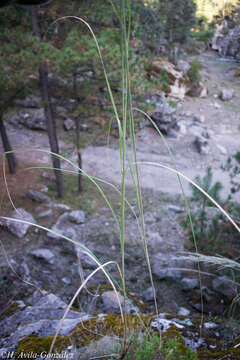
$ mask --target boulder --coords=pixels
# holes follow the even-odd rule
[[[85,212],[81,210],[74,210],[69,213],[69,220],[74,223],[76,224],[80,224],[85,223],[86,219],[85,214]]]
[[[212,282],[212,286],[214,290],[215,291],[223,295],[230,301],[231,301],[236,297],[238,293],[236,283],[230,279],[226,276],[219,276],[221,277],[216,277]]]
[[[103,304],[103,311],[107,313],[120,313],[120,311],[119,300],[123,310],[124,306],[124,297],[118,292],[113,291],[109,290],[111,291],[106,291],[101,295],[101,299]],[[134,313],[139,313],[139,310],[137,306],[135,306],[131,300],[127,298],[125,302],[126,312],[127,314]],[[117,297],[118,294],[118,299]]]
[[[171,106],[168,102],[163,93],[159,93],[161,94],[156,94],[152,99],[152,101],[154,101],[156,105],[155,112],[152,113],[151,118],[159,130],[165,135],[169,135],[173,129],[178,129],[176,113],[176,109]]]
[[[46,262],[52,264],[54,263],[54,258],[55,256],[49,249],[43,248],[40,249],[32,250],[30,254],[34,257],[38,259],[44,260]]]
[[[187,73],[190,69],[191,68],[190,64],[186,61],[182,60],[179,60],[177,64],[177,68],[185,74],[187,74]]]
[[[196,139],[195,137],[194,143],[196,147],[200,154],[206,154],[204,155],[208,154],[210,149],[209,148],[208,141],[205,137],[201,136],[196,136]]]
[[[239,59],[240,49],[239,39],[240,35],[240,25],[235,26],[233,29],[229,29],[226,23],[226,21],[224,21],[219,27],[217,30],[212,42],[212,47],[213,49],[218,51],[220,55],[220,56],[224,57],[228,56]]]
[[[26,127],[33,130],[46,130],[46,122],[45,113],[43,108],[38,109],[34,109],[28,108],[28,109],[20,111],[19,113],[20,117],[20,123],[24,125]]]
[[[182,276],[182,270],[186,268],[186,260],[182,260],[182,259],[173,255],[172,254],[160,252],[153,256],[152,261],[152,271],[156,278],[160,280],[167,279],[173,280],[180,279]]]
[[[199,83],[194,84],[191,88],[186,94],[192,97],[206,98],[208,94],[208,90],[206,86],[201,82],[197,82]]]
[[[66,212],[59,216],[59,217],[56,223],[51,227],[52,232],[48,232],[47,235],[50,238],[58,240],[62,238],[62,236],[64,236],[71,239],[76,239],[76,233],[75,231],[69,223],[69,213],[67,212],[66,214]]]
[[[169,95],[175,98],[182,100],[189,89],[189,78],[185,75],[183,71],[179,70],[176,66],[171,63],[167,61],[161,60],[156,60],[154,61],[153,61],[148,70],[148,71],[150,78],[159,78],[160,82],[161,80],[161,75],[162,73],[166,73],[167,77],[167,82],[169,85],[169,89],[168,91]]]
[[[11,233],[19,238],[23,238],[26,234],[31,225],[27,223],[17,222],[13,220],[7,219],[1,219],[0,221],[0,225],[7,228]],[[22,208],[18,208],[12,212],[9,216],[9,218],[14,219],[22,220],[35,224],[35,220],[32,215]]]
[[[27,192],[27,196],[34,201],[42,203],[49,203],[51,201],[50,197],[44,194],[43,193],[33,189],[29,189]]]
[[[35,293],[31,300],[29,298],[29,305],[24,308],[17,311],[7,318],[3,319],[0,323],[0,348],[8,348],[13,346],[15,349],[20,340],[32,334],[43,337],[55,335],[60,321],[64,313],[67,308],[67,304],[60,300],[56,295],[43,293],[44,294]],[[79,323],[90,318],[86,313],[69,310],[65,320],[64,321],[60,331],[60,335],[68,335],[75,327]]]
[[[76,125],[74,121],[71,119],[69,118],[65,120],[63,124],[64,125],[64,129],[67,131],[76,129]]]
[[[219,98],[223,101],[229,101],[233,99],[234,95],[234,90],[230,89],[228,89],[224,88],[223,90],[222,88],[219,94]]]

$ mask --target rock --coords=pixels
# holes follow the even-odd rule
[[[234,90],[230,89],[228,89],[224,88],[223,90],[222,88],[219,94],[219,98],[223,101],[229,101],[233,99],[234,95]]]
[[[175,280],[181,278],[182,274],[182,269],[186,268],[186,260],[183,260],[173,255],[172,254],[160,252],[153,256],[152,261],[152,271],[155,276],[160,280],[164,279],[168,279]]]
[[[42,218],[51,217],[53,215],[53,211],[50,209],[39,213],[38,216],[38,218]]]
[[[164,135],[168,135],[172,129],[177,128],[177,118],[175,114],[176,110],[176,109],[171,106],[170,106],[165,97],[162,93],[159,95],[154,95],[156,96],[152,98],[153,102],[155,100],[156,107],[155,112],[151,115],[151,119],[153,120],[157,127]]]
[[[44,203],[49,203],[51,201],[50,197],[45,194],[42,193],[38,191],[33,189],[29,189],[27,192],[27,196],[31,199],[37,202]]]
[[[80,259],[81,267],[82,265],[83,269],[94,269],[98,266],[96,262],[89,256],[85,253],[81,252],[82,248],[76,245],[75,244],[75,248],[77,255]]]
[[[183,307],[180,307],[178,313],[178,315],[183,316],[189,316],[190,315],[190,311],[187,309]]]
[[[186,61],[182,60],[179,60],[177,63],[177,68],[185,74],[187,74],[187,73],[190,69],[191,68],[190,64]]]
[[[15,349],[20,340],[32,334],[43,337],[53,335],[56,333],[59,324],[59,320],[62,318],[64,313],[67,308],[67,304],[62,301],[54,294],[47,294],[43,292],[43,294],[35,293],[31,299],[29,299],[29,306],[19,310],[14,313],[0,322],[0,348],[13,346]],[[74,328],[77,324],[92,317],[85,313],[77,312],[70,309],[63,323],[60,332],[61,335],[68,335]]]
[[[198,150],[200,154],[208,154],[210,149],[209,148],[208,142],[206,138],[202,136],[196,136],[194,143],[196,145],[197,149]]]
[[[67,205],[63,204],[56,203],[58,204],[54,203],[52,203],[48,205],[50,207],[55,209],[59,209],[61,210],[68,211],[72,209]]]
[[[178,99],[183,100],[187,91],[189,90],[189,79],[186,75],[170,62],[163,60],[154,60],[150,66],[148,72],[149,70],[150,77],[154,78],[158,78],[160,74],[164,71],[167,75],[168,77],[168,81],[167,79],[170,88],[169,95]]]
[[[230,279],[226,276],[219,276],[221,277],[216,277],[212,282],[212,286],[214,290],[215,291],[223,295],[230,301],[231,301],[238,295],[236,283]]]
[[[148,244],[155,252],[157,251],[161,251],[164,240],[159,233],[155,232],[148,232]]]
[[[69,223],[69,213],[62,213],[64,214],[60,215],[57,221],[51,228],[51,230],[54,232],[48,232],[47,235],[50,238],[58,240],[62,238],[62,236],[64,236],[71,239],[76,239],[76,233],[75,231]]]
[[[216,102],[215,101],[213,105],[216,109],[220,109],[221,107],[221,105]]]
[[[51,264],[55,263],[54,262],[54,259],[55,255],[48,249],[42,248],[40,249],[32,250],[30,254],[34,257],[41,259]]]
[[[227,151],[226,148],[218,144],[217,145],[218,150],[219,149],[221,154],[223,155],[227,155]]]
[[[206,86],[201,82],[198,83],[193,85],[191,89],[187,92],[187,95],[194,97],[204,98],[208,96],[208,90]]]
[[[215,32],[214,36],[212,40],[212,49],[218,51],[219,53],[223,52],[221,50],[222,43],[226,33],[228,33],[228,25],[226,20],[225,20],[219,25],[217,25],[217,28]]]
[[[103,304],[103,310],[107,313],[120,313],[120,308],[118,300],[115,291],[105,291],[101,296],[101,297]],[[130,299],[126,299],[125,305],[126,307],[126,313],[128,314],[139,313],[139,309],[133,303]],[[122,309],[123,309],[124,305],[124,297],[118,292],[117,292]]]
[[[68,131],[71,130],[76,129],[76,125],[74,121],[73,120],[68,118],[68,119],[65,120],[63,124],[64,124],[64,129]]]
[[[99,359],[107,359],[109,358],[109,354],[113,354],[116,353],[116,349],[120,349],[121,347],[121,340],[115,336],[113,337],[114,336],[104,335],[100,340],[91,342],[89,345],[79,349],[78,357],[77,355],[76,359],[82,360]]]
[[[62,278],[62,280],[66,285],[70,285],[72,282],[70,278],[69,277],[66,277]]]
[[[238,59],[240,50],[239,38],[240,36],[240,25],[236,25],[233,29],[228,29],[228,25],[226,20],[224,20],[218,28],[212,41],[212,47],[213,49],[218,51],[220,56],[225,57],[232,57]]]
[[[201,292],[200,289],[196,289],[189,291],[188,292],[189,299],[189,303],[192,307],[200,312],[202,311],[205,313],[218,314],[222,314],[225,308],[224,300],[220,297],[216,296],[216,293],[206,287],[202,286]]]
[[[147,289],[143,291],[142,295],[146,301],[154,301],[154,291],[152,287],[151,287],[147,288]]]
[[[7,228],[11,233],[19,238],[23,238],[26,234],[31,225],[26,223],[19,222],[15,222],[14,220],[3,219],[1,220],[0,221],[0,225]],[[22,208],[18,208],[12,212],[9,216],[9,218],[14,219],[23,220],[31,223],[36,224],[35,220],[32,215]]]
[[[33,95],[23,99],[18,99],[15,101],[15,105],[20,107],[31,108],[40,108],[41,106],[41,102],[42,102],[40,97],[34,96]]]
[[[79,224],[85,223],[86,219],[85,216],[85,212],[81,210],[74,210],[76,211],[71,211],[69,214],[69,220],[74,223]]]
[[[19,120],[20,124],[21,124],[30,129],[35,130],[46,130],[46,124],[45,113],[43,108],[37,109],[32,109],[30,108],[23,111],[22,109],[19,113],[20,118]]]
[[[184,291],[188,291],[199,287],[199,280],[195,278],[183,278],[182,280],[181,278],[181,283]]]
[[[213,322],[205,322],[203,326],[204,326],[205,329],[213,329],[217,328],[217,324]]]
[[[205,121],[205,116],[200,114],[198,115],[194,115],[193,120],[195,122],[200,123],[204,123]]]
[[[173,212],[177,214],[182,213],[184,210],[181,208],[177,206],[173,205],[169,205],[167,208],[168,210]]]

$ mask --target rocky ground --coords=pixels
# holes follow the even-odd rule
[[[50,173],[41,169],[23,170],[28,167],[51,165],[48,154],[32,150],[40,147],[48,150],[48,140],[45,132],[33,130],[25,127],[24,122],[29,116],[22,117],[22,123],[16,122],[12,112],[9,117],[7,129],[15,148],[28,150],[17,154],[20,166],[17,177],[6,176],[13,202],[18,210],[14,212],[6,194],[2,193],[2,215],[20,218],[37,223],[37,227],[1,220],[0,234],[2,245],[0,256],[1,315],[4,322],[8,312],[35,306],[37,302],[30,297],[39,290],[55,294],[63,301],[68,303],[83,281],[96,267],[95,261],[82,252],[84,245],[102,262],[113,261],[121,262],[118,221],[120,199],[117,193],[107,185],[102,186],[113,204],[116,220],[94,187],[86,182],[84,195],[80,196],[73,190],[74,180],[66,179],[66,197],[62,204],[55,198]],[[236,295],[238,288],[221,272],[216,274],[203,266],[202,271],[211,273],[202,277],[202,295],[199,290],[199,278],[196,266],[180,259],[178,253],[189,248],[189,238],[180,223],[184,216],[184,204],[176,175],[156,165],[172,166],[167,150],[157,132],[150,126],[143,122],[136,136],[138,162],[155,162],[154,166],[144,164],[140,166],[146,229],[146,236],[156,289],[158,308],[161,313],[172,313],[199,318],[201,310],[214,321],[213,317],[223,313]],[[220,180],[224,187],[222,195],[226,197],[229,192],[229,177],[219,168],[231,155],[238,151],[240,78],[234,76],[239,64],[220,60],[214,52],[208,52],[198,57],[203,65],[202,78],[209,91],[208,97],[202,98],[186,97],[178,103],[176,110],[177,126],[166,139],[173,152],[177,168],[192,180],[197,175],[204,176],[207,166],[213,167],[214,180]],[[141,237],[137,223],[140,219],[131,179],[127,176],[127,194],[131,205],[126,214],[126,277],[129,301],[129,312],[135,313],[137,309],[148,314],[154,311],[154,299]],[[82,150],[84,171],[116,185],[120,184],[119,156],[117,139],[112,138],[109,147],[103,145],[100,136],[95,143]],[[82,312],[72,314],[71,319],[86,320],[88,315],[96,312],[117,313],[119,309],[103,272],[98,272],[88,283],[86,287],[74,302],[75,309]],[[62,130],[62,123],[69,117],[67,113],[58,123],[61,134],[61,152],[71,160],[76,161],[76,155],[71,140],[71,131]],[[33,318],[28,313],[29,323],[35,323],[35,334],[42,336],[54,335],[56,324],[51,324],[51,331],[47,333],[43,331],[41,314]],[[5,349],[13,349],[22,329],[15,328],[17,338],[8,338],[10,326],[1,333],[4,338],[0,344]],[[112,264],[108,268],[111,275],[121,285],[116,265]],[[223,101],[220,95],[224,89],[235,90],[228,100]],[[214,322],[215,338],[221,335],[224,328]],[[229,336],[231,340],[238,335],[240,329],[236,328]],[[189,184],[183,182],[186,193],[191,194]],[[52,314],[53,320],[59,319],[60,315]],[[3,177],[0,188],[5,189]],[[43,129],[40,119],[37,126]],[[204,300],[202,309],[201,296]],[[61,235],[73,240],[69,241]]]

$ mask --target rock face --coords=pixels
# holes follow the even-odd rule
[[[1,220],[0,221],[0,225],[7,228],[11,233],[19,238],[23,238],[26,234],[28,230],[31,225],[25,223],[12,221],[10,220],[3,219]],[[22,208],[19,208],[15,210],[8,216],[11,218],[15,219],[22,220],[35,224],[35,220],[32,215]]]
[[[163,93],[160,93],[155,95],[152,99],[155,102],[156,106],[155,112],[151,115],[151,118],[154,122],[159,130],[165,135],[171,135],[171,132],[177,131],[178,127],[176,114],[175,116],[176,109],[169,105],[169,104]]]
[[[218,27],[216,32],[212,41],[212,48],[217,51],[219,52],[220,56],[224,57],[229,56],[234,57],[238,59],[240,55],[240,45],[239,41],[240,33],[240,25],[235,26],[233,29],[229,29],[226,21],[223,21],[221,25]]]
[[[167,82],[169,85],[169,95],[178,99],[183,100],[184,97],[186,93],[189,89],[189,80],[187,76],[185,75],[183,71],[179,70],[176,66],[171,63],[167,61],[161,60],[155,60],[157,61],[153,61],[149,68],[149,71],[150,77],[155,78],[159,78],[161,74],[165,73],[167,76]]]

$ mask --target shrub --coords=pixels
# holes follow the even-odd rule
[[[200,71],[202,68],[202,66],[199,60],[198,59],[194,59],[190,64],[191,67],[190,68],[187,74],[192,84],[196,84],[196,83],[200,82],[201,78]]]

